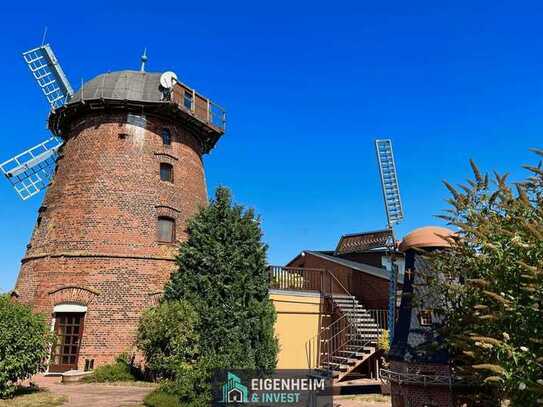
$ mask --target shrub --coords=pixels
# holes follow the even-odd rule
[[[126,354],[122,354],[117,357],[115,363],[103,365],[94,370],[92,375],[86,377],[84,381],[89,382],[108,382],[131,381],[135,380],[134,372],[135,368],[128,358]]]
[[[162,392],[176,396],[183,406],[192,407],[206,407],[211,405],[211,377],[213,369],[223,365],[221,358],[213,355],[206,355],[199,358],[197,362],[191,365],[187,364],[180,365],[176,372],[175,378],[171,380],[165,380],[161,382],[160,389]]]
[[[390,348],[389,330],[383,330],[381,334],[378,339],[377,344],[378,349],[383,350],[386,352],[388,352]]]
[[[145,353],[146,367],[155,378],[174,378],[179,368],[195,362],[198,354],[198,345],[199,337],[194,328],[199,318],[189,303],[181,301],[163,302],[157,307],[148,310],[141,316],[137,334],[137,346]]]
[[[427,298],[434,304],[433,312],[439,316],[444,327],[440,332],[444,337],[452,364],[459,375],[470,378],[472,384],[481,384],[476,395],[507,400],[514,406],[534,406],[540,404],[543,392],[543,320],[542,316],[543,294],[543,171],[540,164],[536,167],[526,166],[531,172],[529,177],[513,186],[508,183],[506,175],[495,174],[494,183],[471,162],[474,176],[458,189],[446,184],[452,195],[450,201],[451,207],[443,218],[459,229],[448,250],[431,255],[432,266],[424,276],[431,289]],[[543,151],[536,152],[543,157]]]
[[[8,295],[1,295],[0,300],[0,398],[11,397],[16,389],[16,382],[27,378],[45,369],[45,362],[53,337],[49,330],[45,317],[39,314],[33,314],[30,307],[12,301]]]

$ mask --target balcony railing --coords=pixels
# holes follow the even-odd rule
[[[172,101],[176,103],[180,108],[186,111],[199,120],[220,130],[223,132],[226,130],[226,111],[219,105],[213,102],[182,83],[178,82],[172,89],[170,97]]]
[[[274,289],[308,291],[319,291],[328,296],[336,294],[345,295],[350,295],[348,288],[345,287],[344,282],[340,281],[333,273],[326,269],[310,268],[284,267],[280,266],[268,266],[269,280],[269,288]]]
[[[324,270],[320,269],[301,268],[274,266],[269,266],[268,268],[270,288],[274,289],[306,291],[321,291],[323,274]]]

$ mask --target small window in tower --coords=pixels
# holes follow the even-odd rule
[[[160,163],[160,180],[168,182],[173,183],[173,167],[171,164],[167,163]]]
[[[166,217],[158,217],[158,241],[163,242],[171,243],[175,242],[175,223],[174,219]]]
[[[162,140],[164,145],[171,145],[171,143],[172,139],[170,130],[167,128],[163,128],[162,131]]]
[[[192,110],[193,100],[193,94],[186,90],[184,92],[184,97],[183,104],[184,102],[184,107],[189,110]]]
[[[146,120],[145,116],[141,115],[133,114],[129,113],[127,116],[127,123],[136,126],[144,128],[146,127]]]
[[[421,326],[431,326],[432,324],[432,314],[431,310],[425,309],[427,310],[421,310],[418,315],[419,319],[419,322]]]

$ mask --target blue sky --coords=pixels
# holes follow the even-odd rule
[[[0,101],[1,123],[0,162],[46,138],[47,105],[25,66],[19,53],[40,44],[44,25],[49,27],[48,38],[74,88],[101,72],[138,68],[142,48],[148,47],[148,71],[174,70],[182,80],[227,108],[229,116],[228,132],[205,160],[210,195],[218,184],[232,187],[236,201],[255,208],[262,217],[270,263],[284,263],[303,249],[333,249],[340,234],[381,228],[386,225],[373,144],[375,138],[393,139],[406,218],[398,228],[399,236],[418,226],[441,223],[434,217],[446,207],[447,192],[442,185],[443,178],[457,184],[469,175],[468,158],[473,158],[484,171],[510,172],[513,180],[526,175],[520,165],[537,161],[527,148],[542,147],[543,115],[543,8],[536,3],[455,1],[453,6],[435,2],[319,2],[315,1],[209,2],[91,2],[55,2],[45,8],[43,3],[21,2],[26,8],[2,6],[0,85],[4,95]],[[13,288],[42,196],[26,202],[19,201],[5,179],[0,186],[0,292]]]

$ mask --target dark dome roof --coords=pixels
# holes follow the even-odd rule
[[[99,75],[85,83],[68,101],[68,105],[79,102],[100,99],[123,100],[127,100],[152,103],[158,103],[163,102],[163,95],[160,89],[160,79],[161,73],[155,73],[127,70],[123,70]]]

